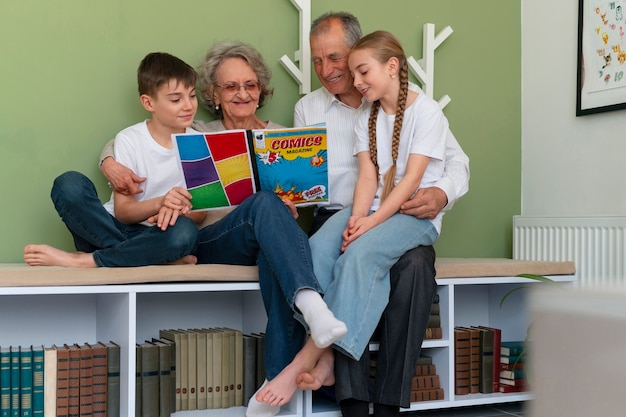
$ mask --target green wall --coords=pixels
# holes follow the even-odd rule
[[[136,94],[135,70],[142,57],[150,51],[168,51],[195,66],[215,40],[239,39],[257,46],[273,70],[274,94],[260,116],[290,126],[293,106],[299,97],[297,85],[277,61],[284,53],[292,57],[298,46],[298,12],[289,0],[231,0],[227,2],[188,0],[117,0],[100,2],[95,0],[3,1],[0,8],[0,187],[2,208],[0,218],[0,262],[21,262],[25,243],[47,243],[73,251],[71,237],[58,217],[48,196],[53,178],[66,170],[80,170],[95,181],[103,200],[109,199],[107,186],[97,167],[97,157],[103,144],[118,131],[147,117]],[[449,0],[311,0],[313,18],[328,10],[346,10],[358,15],[365,33],[378,29],[389,30],[399,37],[408,54],[418,59],[422,56],[423,23],[435,23],[437,32],[449,25],[455,31],[435,52],[435,99],[448,94],[452,100],[445,110],[453,132],[472,161],[470,191],[444,219],[443,233],[436,247],[439,256],[472,257],[510,257],[512,216],[520,211],[521,147],[521,36],[520,1],[482,0],[467,1]],[[211,118],[201,109],[198,118]],[[313,73],[313,88],[320,86]]]

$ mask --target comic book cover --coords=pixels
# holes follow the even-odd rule
[[[172,136],[181,164],[187,188],[192,196],[193,211],[208,210],[236,206],[258,190],[271,190],[282,198],[288,198],[297,205],[323,204],[328,202],[328,193],[326,135],[326,126],[262,130],[232,130],[208,133],[194,133],[176,134]]]
[[[328,204],[328,174],[326,125],[316,125],[311,127],[262,130],[253,130],[253,146],[256,162],[255,166],[259,189],[273,191],[282,198],[287,198],[297,205],[322,204]]]

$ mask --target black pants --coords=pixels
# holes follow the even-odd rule
[[[379,325],[380,343],[374,385],[370,391],[370,353],[368,348],[357,362],[335,350],[335,393],[337,401],[352,399],[407,408],[410,404],[411,381],[419,355],[430,313],[432,303],[437,287],[435,279],[435,253],[432,246],[422,246],[405,253],[392,268],[390,272],[391,288],[389,302],[381,318]],[[313,221],[314,228],[318,228],[332,213],[324,212]]]

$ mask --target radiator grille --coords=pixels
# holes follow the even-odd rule
[[[596,286],[608,286],[626,283],[626,274],[624,265],[626,242],[626,217],[542,217],[514,216],[513,227],[513,258],[521,260],[570,261],[575,262],[579,286],[585,287]]]

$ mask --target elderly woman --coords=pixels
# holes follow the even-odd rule
[[[264,105],[266,98],[272,95],[273,89],[268,87],[271,76],[271,72],[258,51],[250,45],[239,42],[222,42],[211,48],[198,68],[199,77],[197,85],[201,100],[205,105],[218,119],[208,123],[198,121],[192,126],[197,130],[208,132],[237,129],[271,129],[283,127],[270,121],[261,121],[255,112]]]
[[[274,193],[262,191],[251,196],[223,217],[199,230],[196,250],[197,262],[244,265],[258,265],[260,287],[268,318],[265,335],[264,360],[267,382],[277,376],[295,357],[303,345],[306,337],[306,328],[294,318],[294,313],[308,325],[312,339],[318,347],[326,347],[348,332],[343,322],[336,319],[321,297],[322,292],[313,271],[308,238],[296,222],[297,213],[291,202],[283,202]],[[280,128],[277,124],[259,119],[255,112],[272,92],[268,86],[271,74],[258,51],[250,45],[239,42],[225,42],[214,45],[208,52],[199,67],[198,89],[202,102],[219,118],[209,123],[197,121],[191,127],[200,132],[212,132],[235,129]],[[101,157],[101,169],[113,187],[121,192],[136,193],[142,181],[131,170],[117,163],[110,149],[105,148]],[[254,396],[249,400],[247,416],[275,415],[278,408],[256,400]],[[292,394],[296,390],[295,375],[289,381],[287,391]],[[191,206],[191,201],[180,201],[182,214],[185,206]],[[311,369],[317,361],[312,358]]]

